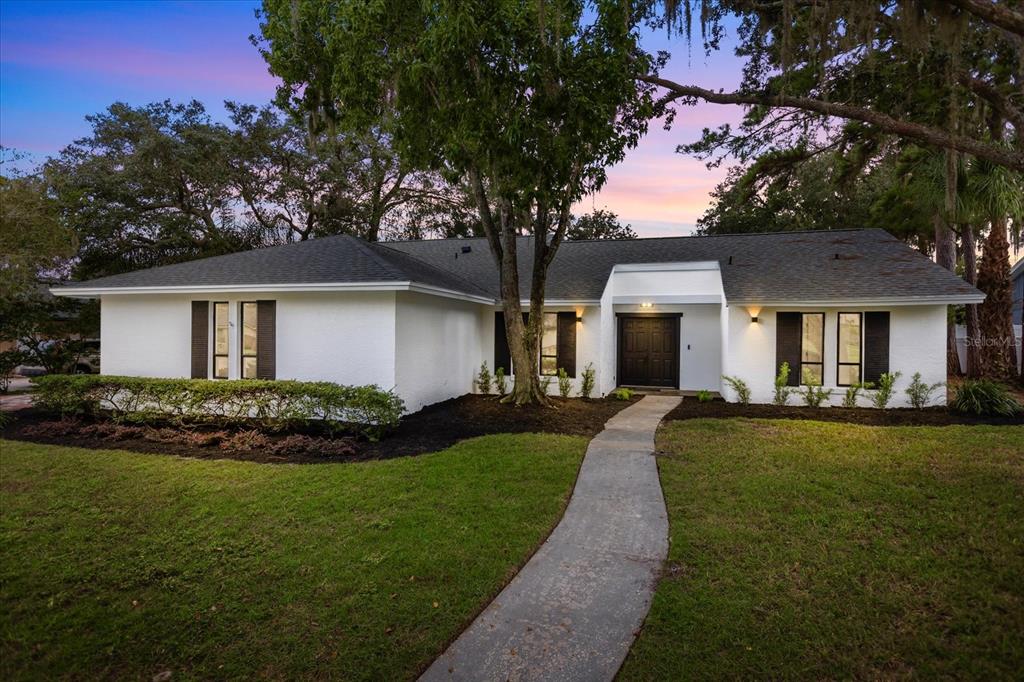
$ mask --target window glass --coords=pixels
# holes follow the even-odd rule
[[[256,359],[257,349],[257,325],[258,319],[257,304],[253,302],[245,302],[241,304],[242,350],[241,354],[242,358],[242,377],[246,379],[257,379],[257,363]]]
[[[806,314],[802,316],[803,322],[802,357],[802,362],[818,363],[822,362],[823,315],[815,314]]]
[[[838,313],[838,356],[837,385],[851,385],[860,381],[861,369],[861,341],[862,337],[861,324],[862,317],[860,313]]]
[[[227,302],[215,302],[214,307],[214,340],[213,377],[220,379],[228,378],[229,329],[228,308]]]
[[[823,355],[824,333],[824,314],[820,313],[802,314],[801,363],[800,383],[805,384],[809,382],[819,385],[823,385]]]
[[[543,330],[541,344],[541,350],[540,373],[543,375],[557,375],[557,313],[543,313]]]

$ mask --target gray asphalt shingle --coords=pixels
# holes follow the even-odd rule
[[[677,237],[612,241],[564,242],[549,269],[546,297],[550,299],[599,300],[614,264],[695,261],[719,261],[727,301],[817,301],[979,295],[976,289],[881,229]],[[166,266],[67,285],[74,287],[125,287],[394,282],[409,281],[478,296],[498,297],[498,273],[486,242],[483,238],[394,242],[371,244],[350,236],[337,236]],[[528,298],[533,249],[529,237],[521,237],[518,248],[522,297]]]

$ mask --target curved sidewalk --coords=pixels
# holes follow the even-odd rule
[[[680,402],[678,397],[648,396],[614,416],[590,443],[567,510],[553,533],[512,581],[455,642],[426,671],[420,680],[611,680],[618,671],[649,608],[656,580],[668,550],[668,522],[654,455],[654,434],[663,416]]]

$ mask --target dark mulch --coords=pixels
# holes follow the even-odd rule
[[[720,418],[741,417],[771,419],[817,420],[879,426],[922,426],[965,425],[1024,425],[1024,414],[1013,417],[980,417],[954,412],[944,407],[933,407],[920,410],[905,408],[880,410],[869,408],[851,408],[833,407],[811,408],[798,406],[752,405],[745,406],[720,400],[702,403],[693,398],[685,398],[681,404],[666,416],[665,420],[681,420],[699,418]]]
[[[349,449],[349,453],[328,455],[316,448],[302,452],[272,453],[272,449],[296,434],[265,434],[267,442],[250,449],[234,449],[224,446],[224,438],[203,438],[225,432],[230,436],[239,432],[221,427],[196,425],[180,430],[188,432],[187,442],[165,442],[162,438],[167,428],[126,430],[106,437],[98,435],[88,422],[80,422],[84,428],[72,429],[56,424],[53,416],[31,409],[11,413],[13,420],[2,429],[2,438],[57,445],[97,449],[115,449],[207,459],[231,459],[264,463],[312,463],[357,461],[415,455],[442,450],[463,439],[497,433],[541,432],[591,436],[601,431],[605,422],[616,413],[633,402],[608,399],[553,399],[554,408],[516,407],[503,404],[494,396],[467,395],[430,406],[403,418],[398,428],[382,440],[374,442],[343,438],[336,450]]]

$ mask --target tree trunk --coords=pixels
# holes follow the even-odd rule
[[[935,230],[935,252],[937,264],[955,273],[956,257],[956,245],[955,236],[939,211],[932,217]],[[956,345],[955,320],[950,316],[947,326],[947,373],[952,376],[957,376],[961,374],[961,370]]]
[[[985,368],[987,377],[999,380],[1010,380],[1016,375],[1016,358],[1014,333],[1012,319],[1012,282],[1010,278],[1009,243],[1007,236],[1007,220],[1005,215],[992,219],[989,234],[984,243],[983,254],[977,285],[986,295],[986,299],[978,308],[981,337],[984,341]]]
[[[986,374],[986,370],[982,350],[982,339],[980,331],[978,304],[966,304],[965,309],[966,339],[966,373],[969,378],[980,378]],[[964,279],[970,284],[977,286],[977,248],[973,226],[969,223],[962,226],[963,259],[964,263]]]

